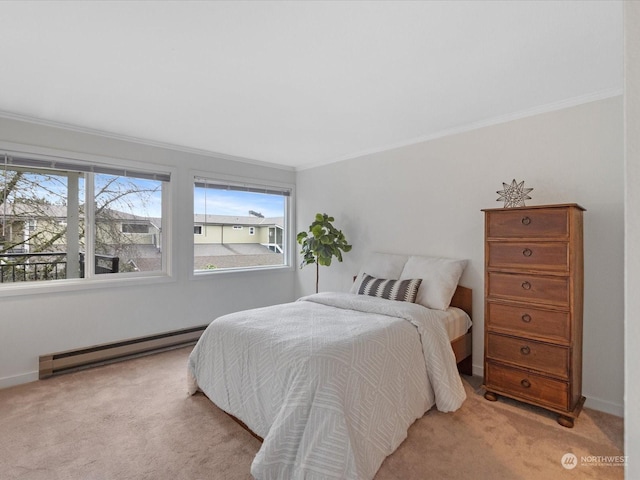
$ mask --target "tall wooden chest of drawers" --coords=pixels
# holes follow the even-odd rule
[[[501,395],[539,406],[559,414],[557,422],[566,427],[572,427],[584,404],[581,388],[582,378],[583,248],[583,208],[576,204],[563,204],[502,209],[485,209],[485,341],[484,376],[485,398],[494,401]]]

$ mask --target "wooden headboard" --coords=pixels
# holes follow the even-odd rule
[[[472,310],[472,290],[469,288],[459,285],[458,285],[456,290],[452,298],[450,305],[451,306],[459,308],[466,312],[473,319]]]

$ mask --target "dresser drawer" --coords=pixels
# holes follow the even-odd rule
[[[531,337],[568,344],[571,338],[570,313],[525,307],[505,305],[489,302],[487,306],[487,316],[485,320],[488,330],[520,336]]]
[[[489,334],[487,342],[487,358],[535,370],[564,378],[568,378],[569,372],[569,349],[565,347],[542,343],[522,338],[516,338],[493,334]]]
[[[488,263],[490,268],[526,268],[538,270],[565,272],[569,272],[569,252],[568,243],[564,242],[548,242],[542,243],[528,242],[488,242]]]
[[[496,272],[487,272],[487,290],[489,298],[502,298],[553,305],[564,306],[569,306],[569,277],[563,277],[539,276],[533,275],[515,274]]]
[[[529,400],[534,403],[568,411],[569,403],[569,384],[565,382],[548,378],[519,369],[493,363],[488,361],[486,365],[485,387],[497,392]]]
[[[487,211],[486,228],[487,237],[507,238],[520,237],[545,238],[555,237],[560,238],[564,238],[568,237],[569,231],[569,222],[568,211],[565,209],[530,209],[519,211],[518,209],[491,211]]]

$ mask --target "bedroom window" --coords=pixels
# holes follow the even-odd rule
[[[288,217],[291,189],[257,184],[244,184],[224,181],[208,178],[196,177],[194,181],[194,222],[202,226],[201,234],[194,237],[194,273],[201,273],[212,271],[224,271],[244,269],[259,269],[289,266],[288,241]]]
[[[164,235],[162,225],[170,174],[127,170],[118,167],[78,162],[65,159],[6,153],[0,158],[0,285],[45,281],[59,283],[71,279],[86,279],[103,278],[117,274],[164,273],[166,269],[163,253]]]

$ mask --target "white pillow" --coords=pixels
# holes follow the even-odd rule
[[[375,252],[370,254],[360,270],[356,279],[352,285],[349,293],[357,293],[363,277],[365,273],[377,278],[396,280],[400,278],[404,266],[409,256],[403,255],[380,253]]]
[[[422,280],[415,303],[420,304],[428,308],[442,310],[446,310],[449,306],[459,280],[467,264],[467,260],[462,260],[438,257],[411,256],[407,261],[400,276],[401,280],[408,279],[421,278]]]

